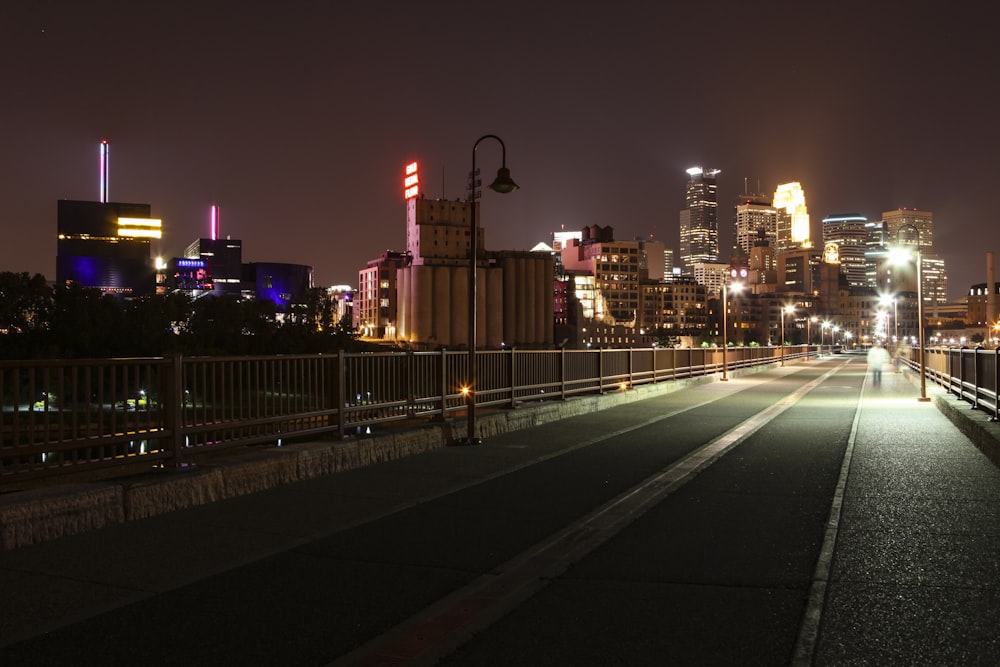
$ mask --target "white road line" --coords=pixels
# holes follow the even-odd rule
[[[866,374],[856,406],[853,422],[832,503],[823,542],[814,572],[805,613],[801,622],[792,662],[792,667],[812,667],[814,659],[819,630],[839,527],[845,490],[854,450],[867,378]]]

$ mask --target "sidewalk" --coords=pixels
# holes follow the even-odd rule
[[[938,409],[917,401],[919,380],[914,374],[886,373],[879,388],[867,378],[842,500],[814,664],[1000,665],[1000,559],[1000,471],[961,434],[967,433],[982,450],[996,451],[998,426],[985,415],[929,384],[928,393]]]

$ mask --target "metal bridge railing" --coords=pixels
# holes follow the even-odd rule
[[[926,377],[961,399],[970,403],[972,407],[984,410],[990,413],[992,422],[1000,420],[1000,376],[999,349],[955,348],[926,348],[924,362]],[[906,349],[901,351],[899,358],[908,367],[919,373],[917,350]]]
[[[226,448],[328,435],[342,436],[381,423],[420,418],[442,418],[466,408],[467,351],[360,354],[119,359],[0,362],[2,405],[0,425],[0,488],[8,482],[124,465],[181,466]],[[723,355],[719,348],[649,348],[593,350],[490,350],[477,353],[477,405],[504,407],[534,401],[557,399],[721,372]],[[732,348],[727,355],[731,370],[779,361],[780,347]],[[806,356],[815,350],[804,347],[786,347],[786,359]]]

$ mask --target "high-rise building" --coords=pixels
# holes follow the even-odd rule
[[[897,210],[884,212],[882,216],[886,234],[886,242],[890,245],[901,244],[912,245],[917,244],[922,251],[933,247],[933,216],[932,212],[903,208]]]
[[[637,239],[640,247],[640,280],[662,281],[669,272],[666,266],[666,246],[661,242],[650,239]]]
[[[675,267],[675,254],[673,248],[665,248],[663,252],[664,260],[663,274],[665,279],[669,278],[673,275]]]
[[[689,178],[686,188],[685,199],[685,207],[680,213],[680,259],[683,270],[690,272],[695,263],[703,262],[716,263],[719,257],[718,222],[717,181],[718,168],[705,170],[700,167],[694,167],[687,170]]]
[[[594,276],[596,290],[606,309],[605,318],[614,323],[635,322],[639,306],[640,267],[646,263],[642,256],[642,241],[615,241],[612,227],[600,227],[596,226],[584,229],[582,243],[566,246],[562,252],[562,262],[568,271],[589,273]]]
[[[161,220],[152,218],[150,205],[145,204],[59,200],[57,210],[57,250],[56,283],[63,286],[75,283],[127,298],[154,294],[156,287],[155,268],[151,253],[151,242],[161,238]]]
[[[804,191],[798,181],[778,185],[774,194],[773,205],[778,212],[777,216],[775,250],[779,255],[787,250],[811,246],[810,237],[810,220],[805,200]]]
[[[735,208],[734,229],[734,238],[735,246],[743,251],[749,257],[754,246],[760,239],[760,233],[762,229],[765,237],[772,245],[776,240],[777,218],[778,213],[772,204],[771,200],[761,194],[742,194]]]
[[[697,262],[692,268],[692,272],[696,282],[705,286],[707,295],[711,297],[720,295],[723,286],[729,274],[729,265],[725,263],[719,263]]]
[[[920,252],[921,260],[921,287],[925,311],[929,315],[936,314],[938,306],[944,306],[947,302],[947,273],[944,259],[933,251],[933,212],[914,209],[900,208],[896,210],[884,212],[882,217],[886,244],[889,248],[902,248]],[[886,269],[891,272],[891,267]]]
[[[856,214],[840,214],[828,216],[822,220],[822,238],[824,247],[831,243],[836,245],[842,272],[846,279],[849,287],[863,287],[868,285],[865,255],[868,243],[868,221],[866,217]]]

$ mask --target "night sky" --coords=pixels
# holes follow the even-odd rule
[[[265,3],[5,0],[0,5],[0,125],[3,129],[0,270],[38,272],[54,279],[57,199],[98,199],[98,144],[103,137],[111,143],[110,200],[150,204],[166,228],[159,254],[177,257],[192,240],[208,234],[209,206],[222,206],[222,233],[243,240],[244,260],[312,264],[317,284],[357,284],[357,270],[386,249],[404,250],[403,165],[419,159],[426,197],[464,198],[473,143],[483,134],[498,134],[506,143],[508,168],[522,189],[507,196],[483,189],[482,220],[489,249],[528,249],[558,229],[611,224],[618,238],[653,235],[676,249],[687,166],[718,167],[722,256],[732,245],[731,210],[745,182],[770,194],[780,181],[802,182],[816,241],[824,215],[855,212],[877,220],[883,211],[903,207],[934,211],[936,248],[948,262],[951,299],[985,279],[985,251],[1000,249],[996,194],[1000,187],[1000,56],[992,3],[846,2],[379,2],[299,1]],[[476,156],[487,184],[500,164],[499,144],[484,141]]]

